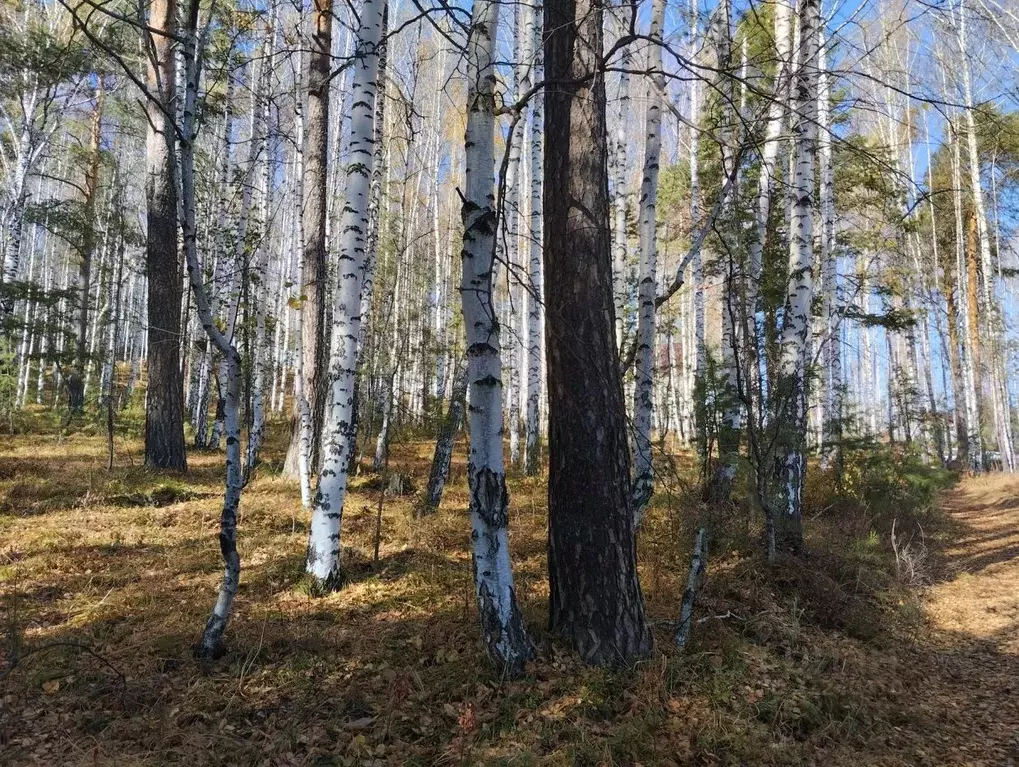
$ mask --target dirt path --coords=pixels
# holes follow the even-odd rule
[[[957,526],[946,552],[946,571],[930,592],[927,610],[936,645],[920,654],[916,692],[923,723],[922,734],[931,739],[930,748],[917,753],[917,764],[994,765],[1019,765],[1019,478],[1000,476],[966,480],[947,494],[944,507]]]

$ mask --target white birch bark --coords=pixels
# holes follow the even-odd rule
[[[259,88],[261,114],[258,121],[263,134],[261,138],[263,149],[261,156],[258,184],[259,196],[259,238],[254,257],[253,284],[249,284],[249,302],[253,304],[254,320],[254,333],[250,348],[252,374],[251,383],[251,424],[248,436],[244,477],[249,478],[257,463],[265,432],[266,342],[266,306],[268,302],[268,272],[271,241],[270,231],[274,165],[270,145],[270,104],[272,100],[272,79],[274,75],[278,11],[276,3],[272,2],[262,51],[263,67]]]
[[[774,0],[774,38],[776,61],[776,70],[771,98],[768,107],[757,197],[756,232],[750,243],[751,258],[748,297],[749,311],[753,313],[754,320],[756,375],[756,387],[759,398],[758,409],[759,417],[763,418],[767,410],[768,384],[767,356],[765,346],[765,317],[763,301],[759,288],[762,277],[764,248],[766,244],[768,223],[771,213],[771,201],[775,186],[781,137],[788,110],[788,91],[791,73],[791,43],[790,38],[792,7],[788,0]]]
[[[202,326],[210,340],[223,356],[226,371],[224,408],[225,412],[226,459],[225,493],[220,523],[219,543],[224,562],[224,572],[217,599],[195,651],[197,656],[204,659],[216,658],[223,653],[222,641],[239,583],[241,567],[236,545],[237,516],[242,486],[242,463],[239,414],[241,371],[241,359],[236,349],[216,323],[205,287],[203,273],[197,250],[194,153],[195,125],[200,74],[198,52],[205,44],[196,40],[198,13],[198,0],[193,0],[188,10],[188,20],[184,27],[185,94],[180,138],[178,142],[181,177],[181,203],[179,207],[188,274]]]
[[[622,348],[627,300],[626,267],[628,252],[627,212],[627,129],[630,122],[630,70],[633,66],[631,46],[624,46],[620,51],[616,122],[615,131],[609,152],[613,215],[612,229],[613,247],[612,273],[615,304],[616,342],[617,350]],[[625,32],[621,8],[610,12],[617,34],[621,35]]]
[[[987,371],[991,380],[991,394],[993,417],[1003,468],[1012,473],[1016,468],[1016,461],[1012,439],[1011,416],[1003,390],[998,381],[999,375],[997,361],[1000,345],[997,294],[994,284],[991,250],[991,240],[982,185],[976,123],[974,113],[972,80],[967,37],[965,0],[960,0],[957,10],[956,32],[961,64],[971,194],[976,215],[980,262],[980,294],[983,310],[980,314],[987,343]]]
[[[508,375],[508,395],[507,399],[510,463],[514,466],[520,465],[522,457],[520,441],[520,409],[524,362],[523,332],[517,332],[524,322],[524,292],[520,277],[519,223],[522,181],[521,161],[526,122],[526,107],[518,115],[514,115],[507,141],[507,160],[500,216],[505,223],[502,234],[505,239],[504,250],[508,265],[508,300],[507,314],[509,334]],[[524,91],[523,85],[529,81],[528,76],[531,42],[527,33],[526,7],[515,4],[514,25],[514,89],[517,99]]]
[[[536,97],[530,106],[530,178],[529,275],[530,289],[527,295],[528,311],[527,321],[528,333],[528,376],[526,414],[525,473],[533,477],[539,471],[541,456],[540,402],[542,386],[543,318],[542,225],[542,178],[543,174],[542,155],[542,98]],[[542,28],[540,21],[540,6],[529,8],[529,24],[527,33],[532,37],[535,61],[529,73],[530,85],[541,78]]]
[[[980,473],[983,469],[984,458],[981,440],[975,369],[970,341],[973,332],[967,287],[967,277],[963,212],[960,138],[953,125],[953,152],[952,156],[953,190],[956,236],[956,301],[962,321],[959,355],[963,387],[963,400],[965,411],[964,425],[967,436],[968,468],[974,473]]]
[[[822,431],[821,465],[823,469],[837,464],[841,441],[842,407],[842,373],[838,279],[838,254],[835,249],[834,169],[832,151],[830,108],[830,82],[827,70],[827,53],[826,38],[822,29],[819,35],[818,62],[818,100],[817,119],[819,135],[818,147],[820,183],[820,221],[821,229],[819,241],[823,294],[822,319],[825,324],[821,359]]]
[[[374,113],[379,64],[379,49],[383,28],[384,0],[366,0],[361,11],[350,112],[351,124],[348,152],[346,196],[338,238],[337,283],[333,306],[329,366],[330,389],[322,438],[322,466],[314,499],[306,568],[317,589],[327,590],[337,587],[340,581],[340,543],[341,521],[347,485],[357,365],[357,346],[362,318],[360,312],[370,184],[374,160]]]
[[[813,281],[814,164],[816,159],[817,58],[819,25],[818,0],[803,0],[799,15],[802,56],[794,81],[795,123],[793,127],[795,170],[790,186],[792,201],[789,260],[789,278],[781,336],[782,410],[778,422],[787,433],[781,445],[779,458],[782,474],[780,521],[783,546],[796,550],[802,546],[801,502],[806,465],[804,446],[806,423],[806,380]]]
[[[304,341],[303,336],[305,321],[305,300],[302,281],[306,273],[305,256],[304,201],[305,197],[304,164],[305,127],[304,116],[304,62],[298,66],[299,75],[295,84],[295,180],[294,203],[296,208],[294,218],[296,233],[293,244],[296,261],[296,286],[298,295],[293,297],[291,305],[296,306],[294,380],[295,409],[298,421],[298,443],[297,450],[298,478],[303,509],[307,511],[312,508],[311,457],[313,434],[313,419],[306,387]],[[303,23],[299,23],[300,39],[303,39]]]
[[[499,4],[490,0],[474,0],[467,52],[467,119],[465,137],[466,152],[461,297],[467,343],[470,443],[468,468],[473,572],[483,640],[490,659],[509,673],[518,675],[533,652],[515,597],[508,538],[508,496],[503,459],[501,356],[499,334],[493,297],[492,273],[496,231],[495,192],[493,187],[495,108],[493,89],[495,74],[493,61],[498,30]]]
[[[739,453],[739,431],[741,424],[741,407],[737,392],[738,374],[737,370],[741,303],[744,299],[740,298],[740,268],[737,260],[740,244],[736,237],[736,205],[740,174],[736,146],[743,142],[740,130],[740,114],[736,110],[736,95],[732,74],[731,4],[729,0],[722,0],[714,16],[711,32],[719,71],[717,87],[721,98],[718,140],[724,178],[736,179],[737,183],[723,185],[718,203],[717,227],[724,250],[719,261],[722,266],[723,276],[721,308],[721,356],[724,379],[724,394],[718,437],[718,465],[713,478],[711,491],[715,501],[728,501],[735,476]]]
[[[653,0],[649,29],[648,68],[650,80],[647,95],[647,109],[645,135],[644,169],[639,202],[639,229],[640,257],[638,291],[638,312],[634,404],[634,458],[632,488],[635,526],[640,526],[653,491],[653,471],[651,435],[653,410],[657,282],[656,275],[658,177],[661,148],[661,93],[665,86],[662,68],[662,48],[660,42],[664,23],[665,0]]]
[[[701,249],[696,248],[691,263],[691,273],[693,296],[693,347],[692,386],[703,376],[706,365],[703,264]],[[700,113],[699,80],[694,77],[689,84],[690,116],[689,151],[690,181],[690,206],[691,236],[695,236],[696,227],[701,218],[700,183],[699,165]],[[690,0],[688,41],[691,60],[697,57],[698,16],[698,7],[697,0]]]

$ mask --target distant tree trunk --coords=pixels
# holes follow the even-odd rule
[[[695,390],[696,384],[704,375],[706,363],[703,263],[701,249],[697,247],[691,263],[692,298],[693,318],[690,349],[689,382],[691,393]],[[700,79],[695,77],[689,83],[690,116],[689,155],[690,178],[689,183],[689,204],[692,238],[701,218],[700,169],[699,162],[700,124]],[[691,61],[696,60],[698,41],[698,0],[689,0],[689,17],[688,50]],[[691,407],[691,415],[695,415],[696,409]],[[701,455],[702,462],[707,459],[707,455]]]
[[[970,52],[967,48],[965,1],[961,0],[958,5],[956,33],[960,55],[966,124],[966,132],[971,193],[974,209],[973,214],[979,245],[980,284],[981,324],[973,330],[979,334],[979,327],[983,328],[987,343],[982,367],[978,356],[975,365],[975,370],[990,382],[992,418],[1003,469],[1011,472],[1016,470],[1016,458],[1014,452],[1010,409],[999,380],[1002,374],[998,360],[999,348],[1002,344],[1000,329],[1001,321],[992,262],[991,238],[982,185],[976,121],[974,114],[970,64]]]
[[[791,183],[792,209],[787,293],[781,339],[781,384],[776,423],[782,431],[778,458],[781,475],[781,505],[777,510],[777,546],[795,552],[802,549],[802,494],[806,468],[804,446],[806,426],[807,372],[813,280],[814,165],[816,158],[817,57],[819,24],[818,0],[802,0],[799,17],[802,58],[795,76],[794,175]],[[769,554],[773,547],[769,541]]]
[[[665,12],[665,0],[653,0],[649,31],[648,68],[652,73],[648,89],[645,134],[644,169],[639,202],[639,238],[640,252],[634,400],[634,464],[632,485],[635,526],[639,527],[652,494],[654,482],[651,441],[656,341],[657,200],[661,143],[661,107],[659,94],[664,87],[661,38]]]
[[[967,466],[974,474],[983,471],[983,450],[976,380],[979,344],[976,335],[977,314],[974,310],[977,300],[975,279],[967,265],[974,259],[967,257],[963,215],[960,145],[958,133],[953,129],[954,138],[952,159],[956,240],[956,275],[957,313],[961,319],[961,337],[957,338],[960,350],[959,358],[965,415],[963,420],[966,430]]]
[[[392,421],[392,411],[394,396],[394,382],[399,370],[399,364],[395,364],[386,378],[382,392],[382,423],[376,441],[375,453],[373,458],[372,467],[373,472],[381,472],[388,463],[389,446]]]
[[[265,429],[265,391],[267,374],[266,319],[269,297],[267,288],[269,259],[272,198],[274,167],[270,142],[270,105],[273,99],[272,78],[274,72],[278,10],[276,2],[271,2],[262,51],[263,68],[259,86],[259,108],[262,112],[257,121],[263,133],[261,139],[263,146],[258,184],[259,192],[259,239],[254,256],[253,270],[256,278],[249,287],[249,310],[255,315],[249,359],[252,374],[251,385],[250,419],[244,475],[247,482],[257,464]]]
[[[821,463],[823,467],[838,467],[841,462],[842,418],[842,395],[843,391],[838,280],[838,254],[836,250],[835,224],[834,177],[830,112],[830,84],[827,69],[827,54],[825,37],[822,33],[819,37],[818,110],[820,193],[820,260],[822,271],[823,300],[822,315],[824,330],[822,357],[822,444]]]
[[[774,0],[774,33],[777,63],[772,92],[774,97],[769,101],[757,196],[756,228],[750,243],[751,258],[748,297],[749,310],[754,318],[754,334],[756,341],[753,355],[756,363],[754,385],[759,401],[757,405],[761,419],[767,410],[769,376],[767,363],[764,300],[760,288],[763,272],[763,259],[777,174],[780,139],[788,111],[788,96],[792,65],[791,56],[791,29],[792,7],[788,0]]]
[[[379,65],[379,49],[384,23],[384,0],[367,0],[362,8],[355,61],[346,197],[338,246],[337,280],[330,351],[330,395],[322,436],[322,464],[314,501],[306,567],[317,591],[336,589],[341,583],[340,543],[341,521],[346,492],[351,444],[357,357],[357,344],[362,319],[360,311],[370,186],[374,157],[374,111]],[[306,220],[306,237],[310,229]]]
[[[209,306],[214,318],[219,316],[221,303],[219,296],[232,280],[228,266],[233,263],[227,256],[228,249],[226,248],[234,118],[235,78],[232,73],[227,77],[222,140],[217,170],[217,218],[214,231],[213,244],[214,251],[213,288]],[[202,365],[201,391],[195,421],[195,448],[212,447],[208,423],[208,417],[215,365],[213,344],[209,341],[205,346]]]
[[[598,0],[549,0],[544,7],[546,86],[545,99],[546,123],[545,188],[558,190],[544,198],[544,249],[546,292],[546,338],[549,394],[549,564],[551,629],[568,639],[586,662],[604,665],[626,663],[649,654],[652,643],[636,568],[636,549],[623,390],[615,343],[610,216],[607,182],[606,103],[604,76],[598,68],[602,49],[602,6]]]
[[[302,288],[301,333],[302,344],[296,353],[302,355],[302,390],[310,416],[311,436],[307,436],[309,447],[308,464],[312,472],[317,472],[320,465],[320,440],[326,401],[325,372],[325,313],[328,282],[326,238],[328,161],[329,157],[329,90],[331,81],[332,49],[333,0],[314,0],[308,23],[307,107],[302,157],[303,161],[303,266],[299,277]],[[301,418],[297,419],[295,432],[299,444],[301,437]]]
[[[8,284],[18,279],[19,274],[25,213],[28,201],[28,187],[27,183],[37,140],[34,124],[34,108],[30,106],[24,112],[9,191],[9,207],[7,211],[7,227],[4,233],[2,273],[0,271],[0,284]],[[4,296],[0,302],[0,308],[5,318],[13,313],[15,306],[14,296]],[[38,88],[36,88],[28,101],[29,105],[37,104]]]
[[[498,28],[499,3],[488,0],[474,0],[466,55],[467,73],[467,117],[465,135],[465,173],[462,211],[463,235],[461,296],[467,344],[468,384],[470,388],[469,428],[471,437],[468,467],[473,575],[483,643],[493,664],[510,675],[520,675],[534,652],[516,602],[508,537],[508,491],[506,486],[503,447],[502,369],[499,327],[493,300],[492,277],[497,222],[494,185],[495,77],[494,59]]]
[[[741,416],[741,404],[737,395],[739,332],[742,301],[740,287],[739,244],[736,239],[736,183],[724,187],[720,194],[715,229],[719,232],[723,253],[719,260],[723,274],[723,293],[721,303],[721,359],[724,378],[721,389],[722,397],[718,408],[720,415],[717,434],[718,462],[707,489],[712,502],[721,503],[729,501],[739,459]],[[717,135],[723,178],[739,178],[736,144],[740,141],[739,118],[736,109],[735,77],[731,73],[733,62],[732,51],[731,0],[722,0],[715,13],[710,35],[715,50],[718,70],[716,87],[721,97]]]
[[[520,216],[522,165],[521,160],[526,121],[526,109],[514,117],[508,141],[505,176],[501,181],[503,188],[500,216],[504,228],[499,237],[505,245],[505,257],[511,275],[509,281],[509,299],[506,309],[509,329],[507,363],[508,370],[507,427],[509,434],[510,465],[519,466],[523,458],[520,445],[521,423],[521,389],[527,382],[523,374],[524,364],[523,333],[517,331],[523,322],[523,300],[524,292],[521,279]],[[515,6],[513,35],[514,43],[514,90],[518,98],[528,81],[527,72],[529,68],[531,41],[525,31],[527,8],[519,4]]]
[[[187,468],[184,442],[183,419],[184,403],[180,351],[182,285],[177,240],[177,193],[175,151],[175,99],[176,67],[172,36],[175,32],[176,0],[153,0],[150,6],[148,24],[154,31],[147,34],[149,55],[147,87],[159,102],[147,101],[146,186],[147,216],[146,272],[148,279],[148,385],[146,401],[145,462],[148,467],[183,471]]]
[[[625,326],[625,318],[627,298],[626,267],[628,252],[627,199],[627,151],[632,117],[630,110],[630,71],[633,67],[631,46],[624,46],[620,53],[618,82],[616,123],[609,156],[609,171],[612,184],[612,272],[615,313],[615,336],[617,349],[622,349]],[[618,10],[610,12],[614,21],[613,30],[618,34],[628,34],[628,20],[623,18],[629,7],[623,4]]]
[[[535,96],[530,107],[530,185],[529,277],[530,290],[527,294],[528,313],[527,370],[526,435],[524,456],[525,472],[529,477],[538,474],[541,460],[541,427],[539,415],[542,379],[543,295],[543,281],[541,257],[542,225],[542,99]],[[536,9],[526,6],[524,12],[528,14],[529,26],[525,27],[525,33],[532,36],[535,62],[529,73],[528,87],[541,79],[542,27]]]
[[[448,478],[456,433],[461,426],[465,404],[468,377],[467,364],[460,363],[454,377],[454,381],[448,408],[438,434],[425,497],[424,513],[433,513],[440,505],[445,484]]]
[[[79,291],[77,301],[75,359],[67,379],[68,405],[72,412],[81,413],[84,407],[85,385],[85,372],[89,357],[87,340],[88,332],[92,266],[96,245],[96,236],[98,229],[96,218],[96,204],[99,191],[100,156],[100,142],[102,130],[103,91],[101,81],[96,90],[89,141],[88,162],[85,175],[84,222],[82,233],[81,257],[77,282]]]
[[[102,398],[106,413],[108,452],[107,470],[112,470],[114,461],[115,403],[117,349],[121,324],[120,320],[125,253],[124,220],[116,213],[118,222],[116,270],[114,280],[114,307],[111,315],[112,319],[108,331],[108,346],[103,367],[109,371],[104,376]],[[123,201],[121,189],[117,190],[116,200],[118,205],[122,205]]]

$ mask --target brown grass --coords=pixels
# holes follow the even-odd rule
[[[960,618],[945,618],[934,635],[923,626],[919,596],[895,583],[887,539],[859,537],[859,520],[848,526],[823,514],[811,524],[811,557],[770,570],[757,558],[757,531],[745,511],[704,510],[684,484],[690,480],[689,458],[662,465],[664,479],[640,542],[642,580],[658,646],[652,658],[630,670],[588,669],[543,632],[546,605],[544,480],[511,477],[511,531],[518,597],[541,654],[522,681],[502,681],[486,667],[477,638],[469,559],[463,445],[458,450],[451,481],[439,514],[421,521],[413,516],[414,496],[386,499],[380,563],[371,562],[377,492],[370,477],[357,478],[347,502],[343,528],[348,584],[336,594],[314,600],[300,589],[307,529],[296,486],[264,469],[244,493],[240,526],[242,586],[228,634],[229,655],[211,666],[198,666],[189,655],[215,596],[221,566],[216,542],[221,456],[192,453],[187,476],[158,475],[142,469],[138,441],[119,442],[117,469],[104,470],[105,443],[99,435],[39,433],[8,438],[0,451],[0,586],[8,634],[22,637],[21,662],[10,669],[10,644],[0,662],[0,761],[6,764],[370,765],[481,764],[532,765],[661,764],[999,764],[980,755],[985,738],[941,717],[925,702],[923,665],[943,656],[950,632],[966,632]],[[708,519],[716,533],[692,647],[682,656],[672,649],[671,637],[694,524]],[[431,445],[425,439],[395,446],[392,468],[409,474],[420,491],[426,479]],[[279,462],[283,428],[278,427],[267,456]],[[948,742],[939,745],[934,734],[947,729]]]

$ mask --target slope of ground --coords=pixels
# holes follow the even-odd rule
[[[240,522],[242,586],[228,634],[229,655],[211,666],[198,666],[189,655],[213,601],[220,571],[216,539],[222,456],[194,452],[186,477],[159,476],[142,469],[138,440],[117,441],[118,467],[107,473],[100,436],[39,434],[5,438],[0,451],[0,597],[5,636],[0,658],[0,764],[372,765],[513,764],[1007,765],[1017,757],[1019,678],[1017,639],[1019,480],[967,480],[946,496],[953,525],[923,539],[932,549],[947,540],[939,582],[921,592],[900,582],[923,580],[924,557],[917,530],[898,519],[899,578],[893,571],[890,537],[876,519],[865,518],[849,533],[827,521],[835,512],[823,505],[811,511],[811,556],[770,569],[759,560],[756,532],[748,521],[706,519],[731,533],[718,535],[691,647],[682,655],[670,643],[694,520],[708,514],[685,487],[682,468],[669,465],[641,541],[642,580],[656,635],[656,655],[633,670],[583,669],[543,631],[546,592],[544,550],[546,505],[543,479],[511,478],[511,531],[519,599],[540,653],[525,679],[508,682],[487,670],[477,640],[469,561],[462,445],[443,507],[431,518],[415,519],[413,494],[383,500],[379,562],[372,562],[380,481],[370,476],[356,479],[343,521],[348,584],[337,594],[311,599],[300,587],[307,530],[295,485],[265,466],[245,491]],[[420,487],[427,475],[430,444],[424,440],[396,447],[392,464]]]

